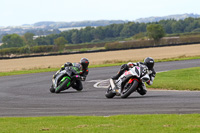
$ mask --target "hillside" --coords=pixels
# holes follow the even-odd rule
[[[46,27],[59,28],[63,28],[78,27],[94,26],[104,26],[112,24],[116,24],[125,23],[129,21],[117,20],[99,20],[95,21],[85,21],[69,22],[58,22],[46,21],[38,22],[32,25],[35,26],[42,26]]]
[[[199,18],[200,16],[200,15],[191,13],[192,14],[186,14],[188,13],[184,14],[171,15],[160,17],[155,17],[141,18],[135,20],[135,21],[140,23],[145,22],[143,23],[153,22],[157,22],[161,20],[166,20],[171,19],[178,20],[182,20],[186,18],[192,17],[193,18]]]
[[[126,23],[130,21],[118,20],[99,20],[95,21],[85,21],[69,22],[58,22],[48,21],[44,21],[38,22],[32,25],[37,27],[39,26],[57,28],[61,28],[78,27],[95,26],[104,26],[112,24],[115,24]],[[145,22],[145,23],[152,22],[157,22],[161,20],[173,19],[176,20],[182,20],[189,17],[195,18],[199,18],[200,16],[200,15],[191,13],[189,14],[185,13],[187,14],[181,14],[171,15],[159,17],[154,17],[142,18],[131,21],[134,22],[140,22],[138,23]]]
[[[200,15],[191,13],[192,14],[184,14],[172,15],[160,17],[154,17],[142,18],[135,20],[131,21],[125,20],[108,20],[86,21],[68,22],[61,22],[47,21],[43,21],[32,24],[26,24],[19,26],[15,26],[1,27],[0,25],[0,43],[3,36],[7,34],[11,34],[15,33],[21,35],[22,35],[27,32],[30,32],[35,34],[36,36],[53,34],[57,34],[63,31],[67,30],[85,28],[83,27],[90,26],[94,27],[101,26],[105,26],[113,24],[121,24],[129,22],[138,22],[140,23],[145,22],[143,23],[152,22],[156,22],[161,20],[172,19],[178,20],[183,19],[190,17],[195,18],[199,18],[200,16]]]

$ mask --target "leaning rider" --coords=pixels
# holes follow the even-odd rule
[[[156,73],[153,67],[154,67],[154,59],[150,57],[148,57],[144,59],[144,62],[138,62],[134,63],[130,62],[126,64],[123,64],[120,69],[121,70],[117,73],[118,74],[112,77],[113,80],[117,80],[127,69],[128,72],[129,68],[131,68],[135,66],[140,66],[138,65],[142,64],[147,66],[150,72],[149,73],[150,80],[146,83],[149,85],[152,85],[153,83],[153,81],[155,77]],[[144,95],[148,92],[147,91],[145,84],[143,83],[140,88],[137,89],[139,90],[137,90],[140,95]]]
[[[67,62],[63,65],[61,67],[60,71],[61,71],[65,69],[65,67],[72,66],[80,66],[81,69],[80,74],[82,80],[85,81],[87,74],[88,76],[89,70],[88,71],[89,60],[87,58],[83,58],[79,61],[81,62],[75,63]],[[76,81],[72,86],[73,88],[79,91],[81,91],[83,88],[82,82],[80,80],[76,80]]]

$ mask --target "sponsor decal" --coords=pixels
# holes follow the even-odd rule
[[[130,71],[126,71],[125,74],[125,76],[131,74],[131,72]]]

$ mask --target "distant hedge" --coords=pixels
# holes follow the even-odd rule
[[[105,47],[105,49],[110,50],[120,49],[137,48],[141,48],[159,46],[163,46],[178,45],[185,44],[200,43],[200,35],[193,35],[191,36],[170,37],[165,37],[160,40],[161,41],[155,42],[152,40],[148,40],[130,41],[121,41],[109,43],[88,44],[84,45],[68,46],[65,47],[65,49],[77,49],[86,48],[101,47]],[[0,49],[0,56],[3,57],[9,57],[13,55],[19,55],[28,54],[41,53],[45,53],[58,52],[53,45],[41,45],[43,46],[39,46],[29,47],[28,46],[17,48],[8,48]]]
[[[13,48],[8,48],[0,49],[0,55],[3,56],[9,56],[13,54],[19,55],[22,54],[26,54],[37,53],[52,52],[54,51],[54,46],[49,46],[49,45],[47,46],[41,46],[27,47],[28,46],[17,48],[19,47]]]
[[[30,47],[30,52],[33,53],[38,53],[49,52],[53,52],[54,50],[54,46],[50,45],[46,45],[48,46],[35,46],[31,48]]]
[[[20,53],[20,48],[3,48],[5,49],[0,49],[0,54],[1,56],[6,55],[16,54]]]
[[[109,50],[114,49],[122,49],[131,48],[148,47],[158,46],[167,45],[172,45],[187,44],[196,43],[200,43],[200,36],[192,36],[188,37],[184,36],[185,37],[165,37],[160,40],[161,41],[155,42],[152,40],[147,40],[131,41],[126,41],[107,43],[105,44],[105,48]]]
[[[105,45],[105,43],[97,43],[93,44],[89,44],[77,45],[71,45],[64,47],[67,49],[75,49],[88,48],[100,47],[104,47]]]
[[[53,45],[43,45],[41,46],[27,47],[29,46],[22,47],[18,47],[8,48],[0,49],[0,56],[11,56],[12,54],[15,55],[30,54],[39,53],[43,53],[58,52],[55,46]],[[65,49],[69,50],[69,49],[73,50],[72,49],[90,48],[99,47],[104,47],[105,43],[95,43],[97,44],[92,44],[78,45],[66,46]]]
[[[119,42],[107,43],[105,44],[105,48],[108,49],[116,49],[129,48],[144,47],[149,46],[153,46],[153,41],[151,40],[143,40],[139,41],[123,41]]]

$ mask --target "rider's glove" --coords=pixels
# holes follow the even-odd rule
[[[127,64],[129,68],[131,68],[135,65],[131,62],[128,62]]]

